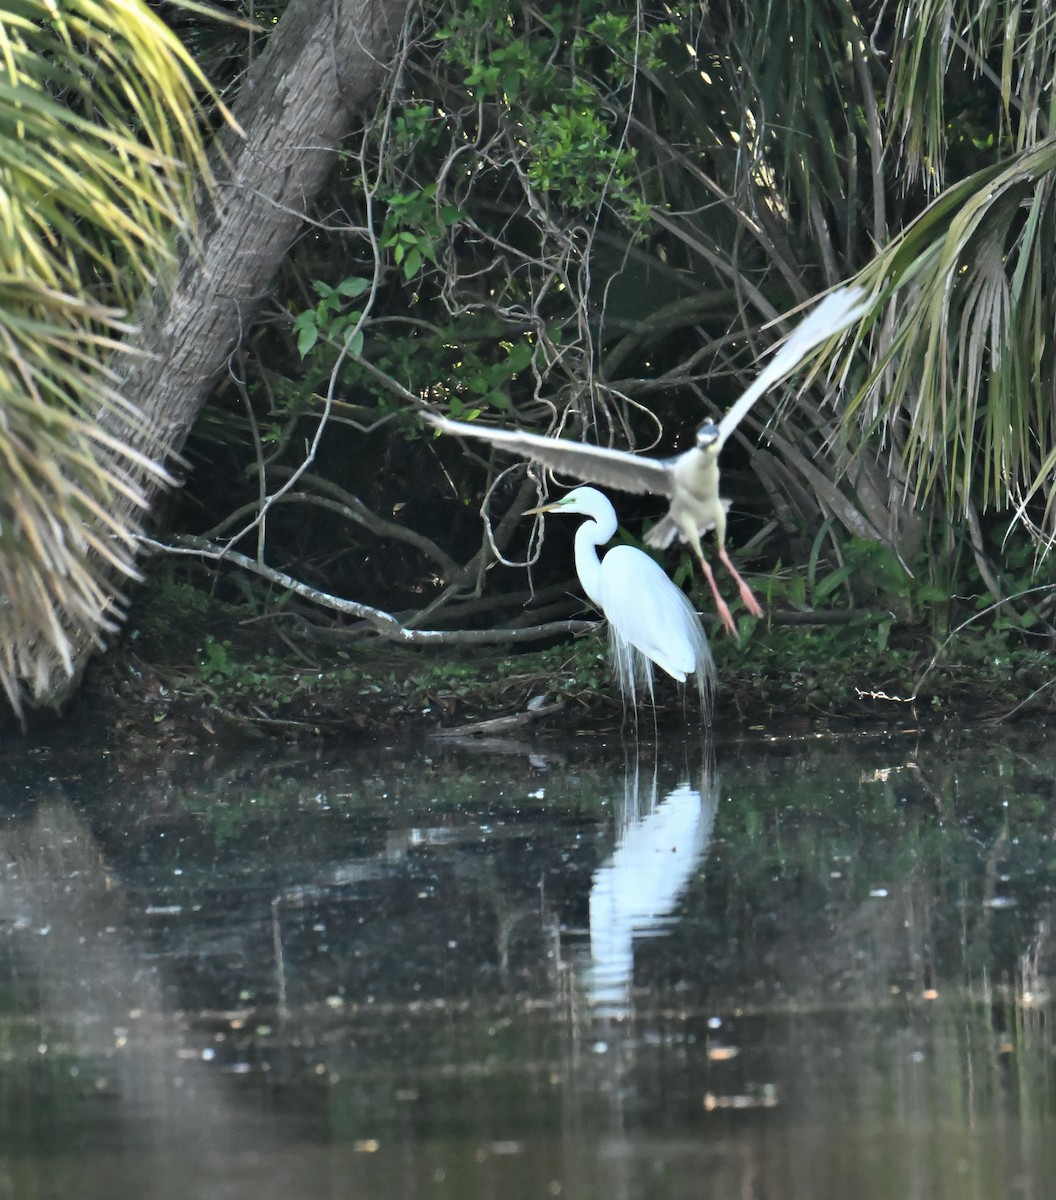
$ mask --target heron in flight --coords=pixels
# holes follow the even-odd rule
[[[864,288],[850,286],[831,293],[794,329],[778,352],[718,423],[708,419],[699,426],[694,447],[670,458],[649,458],[621,450],[484,425],[459,422],[434,414],[424,414],[426,420],[443,433],[488,441],[501,451],[522,455],[545,466],[590,482],[634,493],[650,493],[668,497],[669,511],[646,535],[648,545],[666,548],[676,537],[689,544],[711,588],[721,620],[734,635],[737,629],[702,549],[701,535],[714,529],[718,556],[737,583],[743,604],[752,615],[762,617],[762,607],[732,563],[725,546],[726,516],[730,503],[719,495],[719,455],[726,441],[760,396],[791,374],[818,345],[848,327],[868,309]]]

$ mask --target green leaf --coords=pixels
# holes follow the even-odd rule
[[[521,371],[530,365],[533,355],[533,347],[524,341],[515,344],[508,349],[506,365],[509,372],[514,373]]]
[[[338,284],[336,290],[340,295],[351,299],[360,296],[370,288],[372,280],[362,277],[349,277]]]
[[[854,569],[853,564],[849,563],[844,564],[823,578],[814,588],[814,596],[815,602],[820,601],[832,593],[849,579]]]

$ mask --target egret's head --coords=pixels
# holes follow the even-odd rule
[[[605,496],[593,487],[584,486],[578,487],[545,505],[526,511],[524,515],[530,515],[542,513],[560,513],[585,515],[597,518],[603,514],[612,512],[612,506]]]
[[[714,445],[719,440],[719,429],[716,423],[709,418],[702,423],[698,428],[696,432],[696,445],[698,449],[705,450]]]

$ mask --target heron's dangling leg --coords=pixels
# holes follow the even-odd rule
[[[726,517],[726,505],[721,502],[715,515],[714,530],[716,546],[719,557],[737,584],[742,601],[750,614],[760,618],[764,615],[761,606],[750,589],[734,566],[725,547]]]
[[[732,635],[738,636],[738,631],[728,606],[719,591],[711,568],[704,556],[700,554],[699,562],[712,591],[719,617]]]
[[[691,533],[690,541],[695,554],[713,594],[718,614],[723,623],[732,635],[737,636],[737,628],[728,606],[720,593],[712,570],[704,555],[698,534],[695,528],[687,529],[687,533]]]
[[[760,618],[764,615],[763,610],[750,588],[740,575],[734,566],[723,544],[719,541],[718,552],[720,558],[738,585],[741,598],[746,608],[752,615]]]

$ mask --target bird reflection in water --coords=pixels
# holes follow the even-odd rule
[[[629,771],[623,804],[617,814],[617,835],[614,853],[594,872],[589,901],[590,963],[586,979],[588,998],[599,1016],[619,1017],[629,1015],[633,1009],[634,942],[638,939],[665,935],[674,922],[675,909],[692,876],[703,861],[711,840],[717,805],[717,781],[708,757],[697,787],[686,780],[659,799],[656,769],[643,797],[640,787],[637,761]]]

